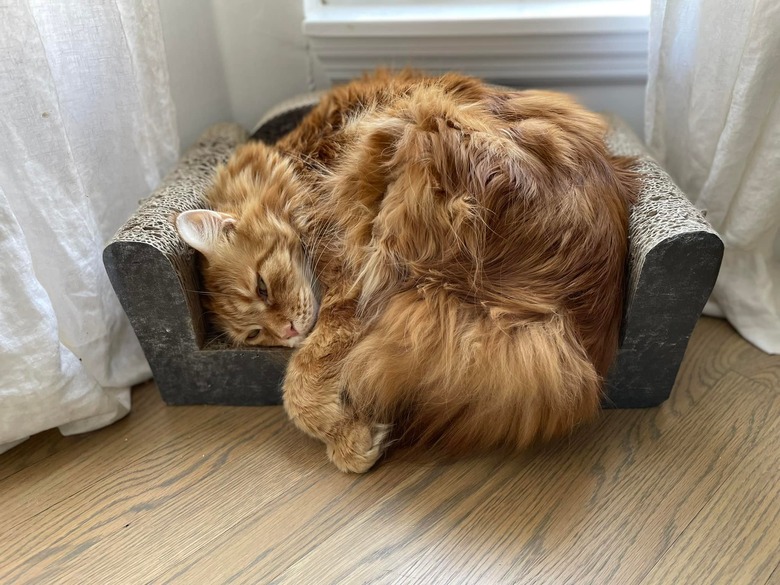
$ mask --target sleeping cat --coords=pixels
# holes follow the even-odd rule
[[[500,446],[521,447],[535,440],[560,436],[598,412],[602,381],[615,354],[623,299],[628,210],[639,188],[629,159],[612,157],[605,148],[605,122],[564,95],[542,91],[513,91],[452,73],[439,77],[382,71],[328,92],[297,128],[273,146],[253,142],[241,147],[217,173],[208,196],[211,209],[185,212],[176,219],[180,237],[202,253],[207,307],[235,344],[296,346],[284,383],[284,406],[298,428],[324,442],[331,461],[342,471],[365,472],[377,461],[390,438],[440,445],[456,452]]]

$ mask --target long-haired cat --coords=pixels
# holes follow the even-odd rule
[[[604,146],[605,122],[564,95],[542,91],[514,91],[455,74],[438,77],[380,72],[328,92],[296,129],[273,146],[255,142],[241,147],[217,173],[208,197],[212,210],[188,211],[177,218],[177,227],[183,239],[202,253],[206,301],[219,326],[238,344],[296,346],[284,383],[285,411],[300,429],[325,442],[329,458],[342,471],[365,472],[376,462],[391,436],[455,450],[507,446],[518,447],[563,434],[598,411],[602,381],[616,350],[623,295],[628,210],[639,188],[629,160],[612,157]]]

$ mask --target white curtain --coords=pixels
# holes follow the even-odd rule
[[[0,0],[0,262],[0,452],[37,432],[57,426],[65,434],[89,431],[122,417],[130,410],[130,386],[151,376],[138,343],[109,284],[100,257],[105,243],[173,164],[179,152],[175,116],[170,94],[157,0],[78,1]]]
[[[780,0],[653,0],[651,16],[649,78],[646,107],[646,140],[673,177],[724,238],[726,249],[720,275],[706,312],[726,317],[744,337],[766,352],[780,353]]]

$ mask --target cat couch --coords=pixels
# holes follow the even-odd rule
[[[195,252],[179,239],[171,220],[180,212],[205,206],[204,194],[214,168],[227,159],[235,147],[250,139],[272,143],[293,128],[318,99],[316,93],[291,100],[270,111],[250,134],[236,124],[219,124],[208,129],[181,159],[154,194],[140,202],[140,206],[106,246],[103,257],[106,270],[147,357],[163,399],[170,405],[193,404],[265,405],[281,403],[281,381],[291,350],[282,348],[229,348],[210,329],[199,299],[200,287]],[[642,185],[639,201],[630,214],[627,300],[621,329],[619,349],[606,383],[605,406],[623,408],[648,407],[660,404],[669,396],[692,330],[715,283],[723,252],[722,240],[648,153],[623,120],[610,116],[609,147],[617,154],[638,156]]]

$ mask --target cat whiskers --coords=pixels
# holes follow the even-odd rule
[[[285,155],[291,159],[295,160],[312,170],[316,171],[323,174],[327,174],[331,172],[324,163],[313,158],[309,154],[290,152],[285,152]]]
[[[313,258],[313,263],[314,267],[318,266],[323,256],[326,251],[335,251],[330,245],[324,246],[322,244],[330,230],[328,225],[323,223],[322,225],[317,227],[310,247],[317,257],[309,256]]]
[[[190,289],[184,288],[185,291],[206,296],[214,297],[219,296],[228,297],[232,297],[232,295],[225,293],[219,293],[211,291],[200,290]]]
[[[229,337],[229,332],[223,332],[213,337],[208,339],[204,345],[203,349],[211,349],[217,346],[221,346],[227,337],[227,345],[231,347],[235,347],[239,346]]]

